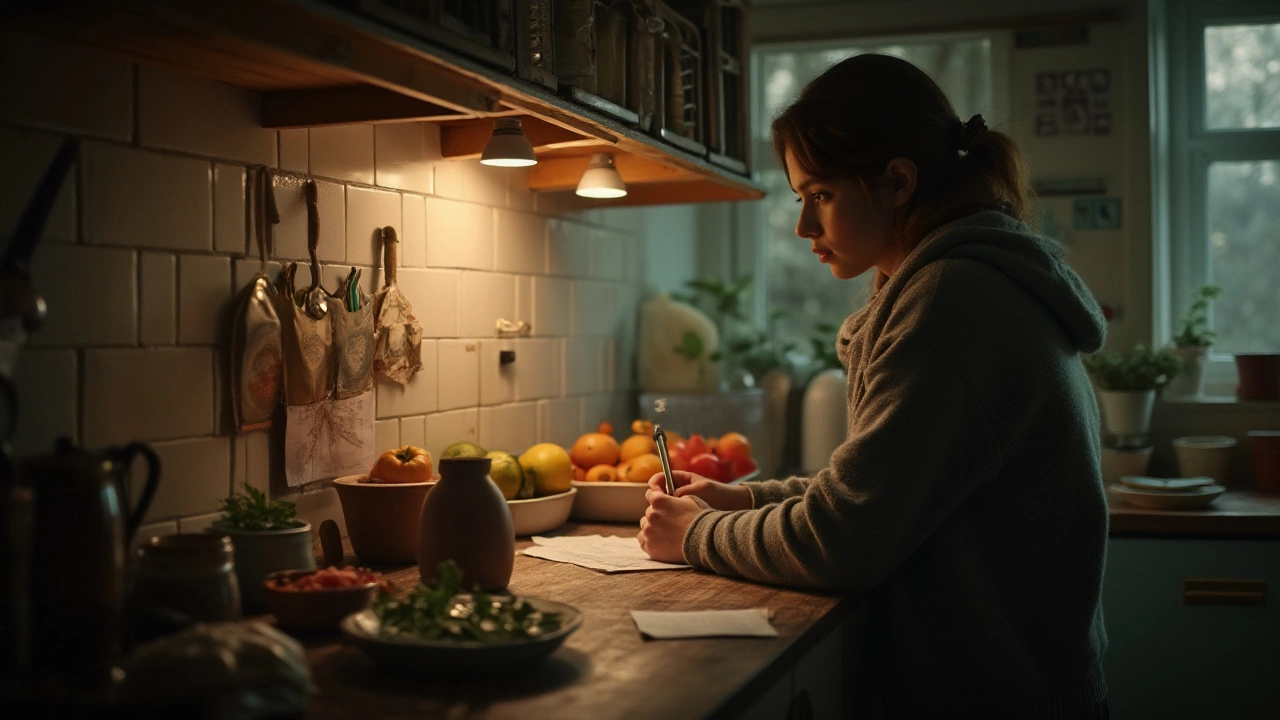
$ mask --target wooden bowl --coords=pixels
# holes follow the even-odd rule
[[[353,550],[362,563],[378,565],[391,564],[411,564],[417,562],[421,509],[427,494],[436,482],[414,483],[369,483],[365,474],[337,478],[333,482],[340,500],[349,539]]]
[[[314,570],[289,570],[269,574],[263,584],[266,592],[267,605],[280,627],[290,630],[308,632],[336,631],[344,617],[368,609],[380,590],[380,581],[375,579],[358,586],[327,588],[312,590],[286,590],[278,587],[317,572]]]

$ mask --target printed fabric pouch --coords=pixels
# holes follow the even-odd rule
[[[382,229],[382,238],[384,254],[384,286],[375,293],[373,303],[375,348],[373,368],[377,375],[403,385],[423,366],[421,358],[422,328],[414,315],[409,301],[400,290],[396,281],[398,261],[398,239],[394,228],[389,226]]]

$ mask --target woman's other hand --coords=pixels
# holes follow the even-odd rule
[[[660,472],[650,479],[646,497],[650,505],[640,523],[640,531],[637,537],[641,547],[652,559],[664,562],[683,563],[683,539],[693,519],[707,507],[724,510],[737,509],[749,509],[751,505],[751,494],[745,487],[725,485],[684,471],[673,471],[673,480],[677,488],[675,497],[665,493],[665,478]]]
[[[672,475],[677,497],[697,496],[713,509],[720,510],[742,510],[751,509],[753,500],[750,492],[745,486],[728,484],[708,479],[690,472],[673,470]],[[646,495],[652,505],[651,493],[665,494],[665,477],[660,473],[650,478]]]

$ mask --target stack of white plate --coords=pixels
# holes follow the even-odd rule
[[[1206,507],[1225,491],[1225,487],[1214,483],[1213,479],[1209,477],[1171,478],[1170,479],[1139,476],[1124,476],[1111,489],[1113,494],[1136,506],[1152,509],[1167,510],[1195,509]]]

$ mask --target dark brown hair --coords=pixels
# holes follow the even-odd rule
[[[1014,140],[1002,132],[987,130],[980,115],[962,123],[942,89],[924,72],[905,60],[886,55],[862,54],[842,60],[807,85],[796,100],[772,122],[773,146],[785,170],[788,149],[801,169],[816,178],[853,180],[867,190],[878,181],[891,158],[910,158],[917,168],[917,186],[911,199],[896,212],[897,240],[910,249],[934,228],[984,209],[999,209],[1024,222],[1030,222],[1031,191],[1025,164]],[[877,289],[885,279],[877,276]]]

